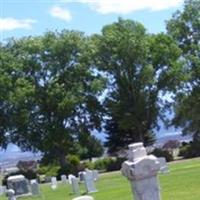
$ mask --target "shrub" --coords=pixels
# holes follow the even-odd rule
[[[156,148],[150,153],[156,156],[157,157],[165,157],[167,162],[173,161],[173,156],[172,155],[169,151],[158,148]]]
[[[190,158],[199,157],[200,155],[200,142],[190,142],[189,144],[185,144],[180,147],[180,150],[179,155],[185,158]]]

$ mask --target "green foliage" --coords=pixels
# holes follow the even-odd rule
[[[125,20],[119,19],[119,21],[110,25],[105,26],[102,30],[102,34],[93,36],[93,42],[96,46],[96,50],[94,54],[95,64],[98,68],[98,70],[104,73],[108,78],[108,92],[104,104],[106,111],[107,118],[105,128],[108,135],[106,144],[109,149],[109,152],[114,152],[126,147],[129,143],[141,141],[148,145],[153,143],[155,138],[153,131],[156,126],[157,128],[157,120],[159,115],[163,116],[162,107],[167,105],[160,96],[166,94],[167,91],[171,91],[178,81],[179,77],[178,75],[181,67],[177,60],[181,52],[171,37],[162,33],[161,34],[153,35],[148,34],[142,24],[129,20]]]
[[[188,144],[186,144],[180,147],[180,150],[179,155],[185,158],[190,158],[199,157],[200,155],[200,142],[198,142],[194,141],[196,142],[191,142]]]
[[[184,78],[181,85],[177,92],[176,98],[175,109],[175,117],[172,123],[183,128],[183,134],[192,134],[195,140],[200,140],[200,100],[199,102],[200,96],[200,47],[199,43],[200,37],[200,1],[198,0],[186,0],[185,2],[184,9],[175,13],[172,19],[168,22],[167,27],[169,33],[175,40],[181,49],[182,50],[181,59],[183,62],[183,66]]]
[[[156,156],[157,157],[165,157],[167,162],[173,161],[174,159],[173,160],[173,156],[168,150],[164,150],[159,148],[156,148],[150,153]]]
[[[74,153],[74,145],[77,141],[80,134],[84,131],[89,133],[95,128],[100,128],[101,122],[101,105],[97,97],[100,95],[104,85],[104,79],[95,74],[93,71],[90,54],[91,50],[90,45],[90,41],[82,33],[73,31],[65,31],[59,32],[47,32],[44,36],[23,38],[19,40],[15,40],[9,43],[9,50],[15,57],[17,72],[17,79],[15,85],[15,89],[11,99],[12,111],[12,124],[10,132],[11,140],[25,150],[29,150],[40,151],[53,160],[57,160],[63,167],[67,164],[65,158],[66,154]]]

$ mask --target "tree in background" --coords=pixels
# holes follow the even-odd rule
[[[100,128],[101,122],[101,105],[97,98],[101,93],[104,83],[104,79],[95,74],[94,70],[91,66],[90,58],[90,51],[91,51],[89,39],[79,32],[71,31],[62,31],[61,33],[55,32],[47,32],[44,36],[23,38],[19,40],[12,41],[10,44],[10,52],[16,57],[16,63],[22,63],[18,69],[18,78],[15,85],[16,89],[11,99],[12,105],[12,130],[10,135],[13,142],[20,146],[24,150],[40,151],[53,160],[57,159],[62,167],[67,165],[66,155],[74,151],[74,145],[78,140],[79,134],[86,130],[89,134],[95,128]]]
[[[191,134],[195,141],[200,141],[200,0],[185,0],[184,11],[177,11],[174,15],[172,19],[168,22],[167,27],[169,33],[175,40],[181,49],[182,50],[181,59],[184,64],[183,66],[185,78],[183,83],[177,92],[175,104],[175,117],[172,124],[183,128],[183,134]]]
[[[106,144],[111,152],[119,150],[124,147],[133,142],[144,142],[145,145],[152,144],[154,140],[154,128],[157,127],[157,122],[158,116],[162,117],[164,113],[160,110],[164,102],[163,96],[176,84],[181,66],[176,61],[180,54],[180,50],[179,49],[171,37],[161,33],[162,34],[152,35],[148,34],[142,24],[129,20],[125,20],[119,19],[119,21],[110,25],[105,26],[102,31],[102,34],[93,36],[93,41],[97,48],[94,56],[98,70],[103,72],[103,76],[108,78],[108,84],[107,95],[104,104],[106,111],[105,129],[108,136]]]

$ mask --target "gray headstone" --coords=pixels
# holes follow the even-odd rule
[[[158,160],[160,164],[160,172],[163,173],[168,173],[169,171],[169,169],[167,165],[166,158],[164,157],[159,157]]]
[[[93,173],[91,170],[86,170],[86,173],[84,175],[84,180],[86,189],[88,193],[98,192],[97,191],[95,187]]]
[[[40,194],[39,184],[38,184],[37,180],[31,180],[30,182],[31,188],[31,192],[33,196],[36,196]]]
[[[0,186],[0,196],[5,194],[6,192],[6,186]]]
[[[66,175],[61,175],[61,178],[62,184],[66,184],[67,183],[67,179]]]
[[[78,173],[79,178],[80,182],[83,182],[84,180],[84,174],[87,172],[84,171],[82,171]]]
[[[78,180],[76,177],[72,177],[71,179],[72,185],[72,189],[74,194],[79,194],[80,192]]]
[[[15,191],[15,195],[18,196],[31,194],[30,191],[29,184],[27,180],[23,175],[15,175],[17,176],[12,176],[8,177],[7,181],[8,185],[8,189],[13,189]]]
[[[7,194],[8,200],[16,200],[15,193],[16,192],[12,189],[9,189],[7,192]]]

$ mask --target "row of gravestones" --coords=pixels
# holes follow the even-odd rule
[[[72,186],[72,190],[74,194],[80,194],[79,182],[84,182],[87,193],[97,192],[94,182],[98,180],[98,171],[96,170],[85,170],[87,171],[83,171],[79,172],[79,178],[71,174],[68,177],[68,181],[71,186]],[[56,189],[58,184],[57,181],[56,177],[52,177],[51,180],[51,187],[54,191]],[[67,183],[67,179],[66,175],[61,175],[61,181],[64,185],[65,184]]]

